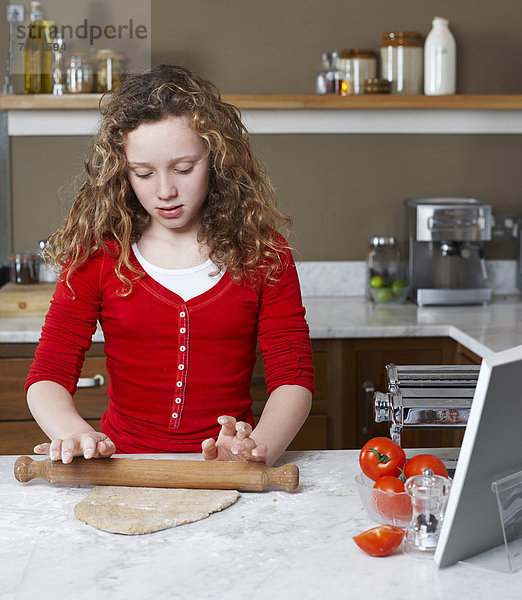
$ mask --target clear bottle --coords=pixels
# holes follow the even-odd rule
[[[43,19],[43,11],[40,2],[32,1],[31,6],[29,32],[23,48],[25,81],[24,92],[28,94],[35,93],[52,93],[53,87],[51,73],[51,55],[52,41],[49,30],[51,23]]]
[[[426,39],[424,49],[424,93],[427,95],[438,95],[455,94],[456,90],[456,44],[455,39],[449,28],[449,23],[446,18],[438,17],[434,17],[432,24],[432,28]]]
[[[324,95],[328,93],[328,74],[331,69],[331,52],[323,52],[321,56],[322,64],[322,69],[318,74],[316,78],[316,94]]]
[[[322,53],[322,63],[323,67],[316,79],[316,94],[339,94],[343,74],[339,65],[340,61],[339,57],[339,53],[336,49],[332,51]]]
[[[375,299],[372,290],[391,290],[395,282],[402,281],[401,276],[401,271],[400,254],[395,237],[374,236],[370,239],[367,260],[367,270],[366,285],[367,297],[370,299]],[[384,297],[384,293],[379,294]]]
[[[57,33],[53,40],[51,58],[51,71],[53,87],[52,91],[53,95],[63,95],[65,91],[66,78],[65,63],[65,56],[66,44],[61,34]]]
[[[331,53],[331,68],[327,75],[328,85],[328,93],[335,94],[339,94],[341,89],[344,74],[341,68],[340,63],[341,62],[340,57],[339,51],[333,50]]]

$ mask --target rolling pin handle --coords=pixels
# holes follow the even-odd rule
[[[36,465],[36,463],[33,459],[28,456],[21,456],[16,460],[14,468],[14,474],[16,479],[21,482],[27,482],[38,476],[34,469],[34,465]]]
[[[272,469],[271,473],[272,477],[271,483],[280,487],[288,491],[293,491],[299,486],[299,468],[294,464],[289,463],[278,468]]]

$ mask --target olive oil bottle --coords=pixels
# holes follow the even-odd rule
[[[39,93],[52,93],[51,61],[52,53],[52,40],[50,34],[50,29],[51,23],[43,19],[43,11],[40,2],[32,1],[31,6],[29,32],[23,49],[24,61],[25,85],[24,91],[28,94]]]

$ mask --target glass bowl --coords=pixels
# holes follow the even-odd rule
[[[362,503],[369,517],[378,523],[385,524],[391,524],[405,528],[409,525],[412,514],[411,497],[405,492],[398,493],[394,492],[385,492],[381,490],[373,488],[374,482],[362,473],[355,475],[355,480]]]

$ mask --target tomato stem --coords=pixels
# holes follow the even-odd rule
[[[382,453],[378,450],[374,448],[370,447],[371,448],[367,448],[376,455],[378,459],[377,463],[381,463],[385,464],[391,460],[391,458],[385,454]]]

